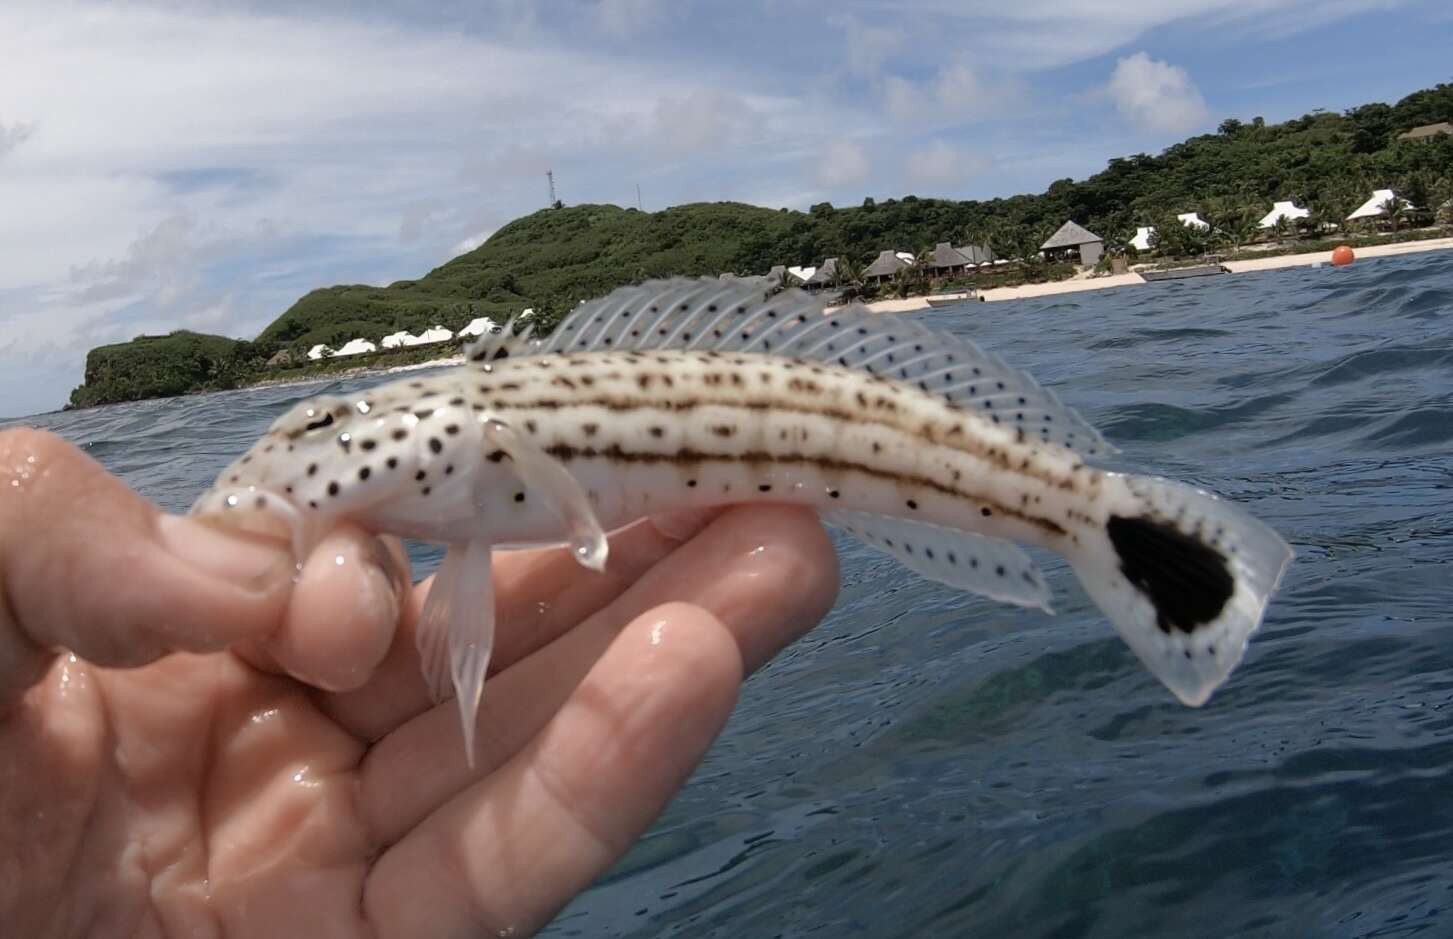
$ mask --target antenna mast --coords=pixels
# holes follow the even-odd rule
[[[546,173],[549,192],[549,204],[551,208],[559,207],[559,201],[557,198],[555,185],[553,177],[553,169],[547,169]]]
[[[635,187],[636,189],[637,200],[638,206],[638,211],[643,211],[641,200],[641,192],[640,187],[638,182]]]

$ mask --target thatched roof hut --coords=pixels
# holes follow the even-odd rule
[[[948,242],[942,242],[937,244],[928,257],[926,266],[935,274],[949,274],[961,272],[972,261],[961,250],[953,248]]]
[[[1047,256],[1056,255],[1078,255],[1079,263],[1085,266],[1092,266],[1098,262],[1103,254],[1103,239],[1069,219],[1040,248]]]
[[[881,251],[876,259],[863,272],[864,280],[874,280],[880,282],[885,279],[892,277],[908,266],[908,262],[899,257],[892,249]]]
[[[835,285],[837,276],[838,257],[831,257],[826,259],[804,283],[804,287],[811,291]]]

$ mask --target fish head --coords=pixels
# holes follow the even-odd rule
[[[264,530],[274,526],[259,522],[259,515],[283,522],[301,551],[331,519],[361,516],[398,493],[420,463],[418,417],[409,407],[393,407],[384,395],[364,393],[348,398],[325,394],[303,401],[278,418],[250,449],[220,473],[212,487],[192,506],[192,514],[220,517],[243,527]]]

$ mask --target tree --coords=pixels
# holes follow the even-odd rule
[[[1406,205],[1403,199],[1395,194],[1390,198],[1383,201],[1379,207],[1388,221],[1394,233],[1399,230],[1400,223],[1406,216]]]

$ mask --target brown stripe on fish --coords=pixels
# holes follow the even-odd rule
[[[549,398],[515,401],[497,399],[491,404],[502,413],[535,409],[550,411],[579,407],[593,407],[616,413],[654,410],[659,411],[688,412],[707,407],[736,408],[754,412],[771,411],[781,414],[823,418],[857,426],[874,426],[896,431],[944,448],[978,458],[1002,470],[1013,472],[1065,491],[1078,492],[1080,484],[1078,476],[1086,468],[1078,460],[1068,475],[1046,469],[1033,462],[1034,451],[1027,455],[1011,453],[1011,444],[986,444],[965,431],[962,424],[954,424],[942,432],[931,422],[914,427],[869,413],[860,414],[829,406],[813,407],[779,401],[699,398],[649,399],[621,397],[592,396],[588,398],[557,399]],[[1093,470],[1086,474],[1085,482],[1092,490],[1098,485],[1099,473]],[[1015,440],[1018,445],[1031,445],[1025,440]]]
[[[600,448],[555,444],[545,448],[546,452],[563,462],[579,459],[606,459],[628,464],[660,465],[665,464],[687,468],[697,468],[706,463],[764,465],[797,464],[828,472],[846,473],[853,472],[906,487],[918,487],[979,505],[981,516],[987,518],[999,515],[1036,527],[1051,535],[1060,536],[1067,534],[1067,529],[1056,521],[987,499],[981,494],[966,492],[919,475],[894,473],[842,460],[802,454],[774,454],[763,451],[749,451],[738,454],[713,453],[685,448],[672,453],[629,451],[616,444]],[[909,508],[917,509],[917,503],[908,498]]]

